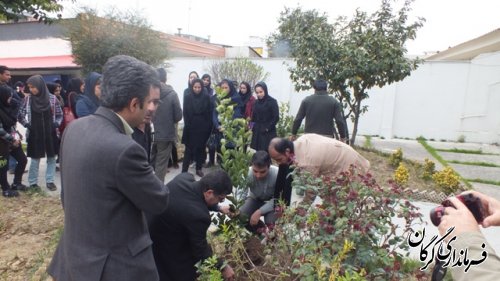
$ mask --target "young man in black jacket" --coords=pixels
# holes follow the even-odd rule
[[[195,265],[198,261],[203,260],[212,256],[212,250],[206,239],[206,234],[211,222],[210,211],[218,210],[218,203],[224,201],[226,195],[232,193],[232,183],[227,173],[221,170],[217,170],[206,175],[197,182],[191,173],[181,173],[167,184],[171,192],[171,198],[175,198],[163,213],[150,219],[150,234],[153,241],[153,252],[157,268],[161,281],[169,280],[182,281],[194,281],[197,277]],[[222,270],[222,274],[225,280],[233,280],[234,270],[227,264]]]

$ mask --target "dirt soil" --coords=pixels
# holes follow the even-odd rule
[[[61,205],[59,199],[35,192],[21,193],[19,197],[14,199],[0,198],[0,280],[10,281],[33,280],[49,280],[46,273],[46,269],[50,261],[63,225],[63,214]]]
[[[59,198],[50,197],[39,192],[23,193],[17,198],[12,199],[0,198],[0,280],[11,281],[40,280],[45,281],[50,280],[45,271],[51,259],[62,230],[63,222],[63,213]],[[371,163],[373,173],[379,184],[384,185],[393,176],[394,168],[389,165],[387,158],[374,152],[360,151]],[[421,173],[418,166],[408,165],[410,172],[410,180],[408,186],[412,188],[425,189],[433,189],[432,185],[418,177]],[[257,263],[263,258],[258,254],[252,253]]]

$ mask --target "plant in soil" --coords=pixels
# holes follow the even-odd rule
[[[322,203],[315,206],[300,204],[295,207],[283,208],[283,212],[269,238],[266,250],[273,268],[287,277],[283,280],[334,280],[338,277],[355,276],[371,280],[400,280],[411,274],[402,270],[404,256],[400,253],[409,250],[405,238],[410,232],[413,225],[421,220],[416,208],[409,201],[401,199],[402,189],[394,183],[388,188],[381,188],[370,174],[359,174],[353,169],[334,179],[325,177],[318,179],[303,171],[294,175],[294,185],[298,188],[315,190],[322,199]],[[399,227],[392,221],[394,217],[402,218],[405,222],[404,227]],[[352,243],[352,249],[346,251],[344,247],[345,243]],[[335,262],[340,263],[337,269]]]
[[[222,164],[223,169],[228,173],[235,189],[232,198],[228,198],[238,207],[242,204],[243,195],[247,192],[246,177],[252,154],[247,147],[251,140],[252,131],[248,129],[248,121],[243,118],[239,118],[233,119],[234,105],[229,96],[225,93],[221,91],[220,87],[216,87],[217,101],[217,109],[219,121],[223,129],[223,136],[221,140]]]

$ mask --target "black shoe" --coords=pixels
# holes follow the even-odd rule
[[[37,184],[31,184],[27,190],[36,190],[36,189],[40,190],[42,188]]]
[[[53,183],[47,183],[46,186],[50,191],[54,191],[57,190],[57,186]]]
[[[21,183],[14,183],[11,185],[11,189],[14,190],[25,191],[29,188],[27,186]]]
[[[2,195],[5,197],[15,197],[19,196],[18,192],[16,190],[8,189],[2,191]]]
[[[203,177],[204,176],[204,172],[203,174],[202,170],[196,170],[196,175],[200,176],[198,177]]]

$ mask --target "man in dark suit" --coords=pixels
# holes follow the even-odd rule
[[[212,256],[212,251],[206,239],[207,230],[211,223],[210,210],[218,210],[218,203],[223,201],[227,194],[231,193],[232,189],[231,181],[227,173],[221,170],[217,170],[206,175],[197,182],[191,173],[183,173],[177,176],[167,184],[173,198],[168,207],[162,214],[152,218],[150,225],[150,231],[153,242],[153,252],[161,281],[193,281],[197,278],[195,265],[198,261],[203,260]],[[222,274],[225,280],[233,280],[234,271],[227,264],[222,270]],[[223,264],[219,261],[219,266]]]
[[[158,106],[160,94],[160,85],[154,68],[139,60],[126,56],[116,56],[109,59],[103,67],[103,76],[101,105],[94,114],[72,122],[63,135],[60,157],[62,186],[61,198],[65,216],[64,230],[49,268],[48,273],[58,281],[74,280],[159,280],[151,248],[151,241],[143,211],[150,213],[161,213],[167,208],[169,197],[169,189],[154,175],[152,167],[148,163],[144,149],[131,138],[132,128],[138,126],[147,116],[151,116]]]

